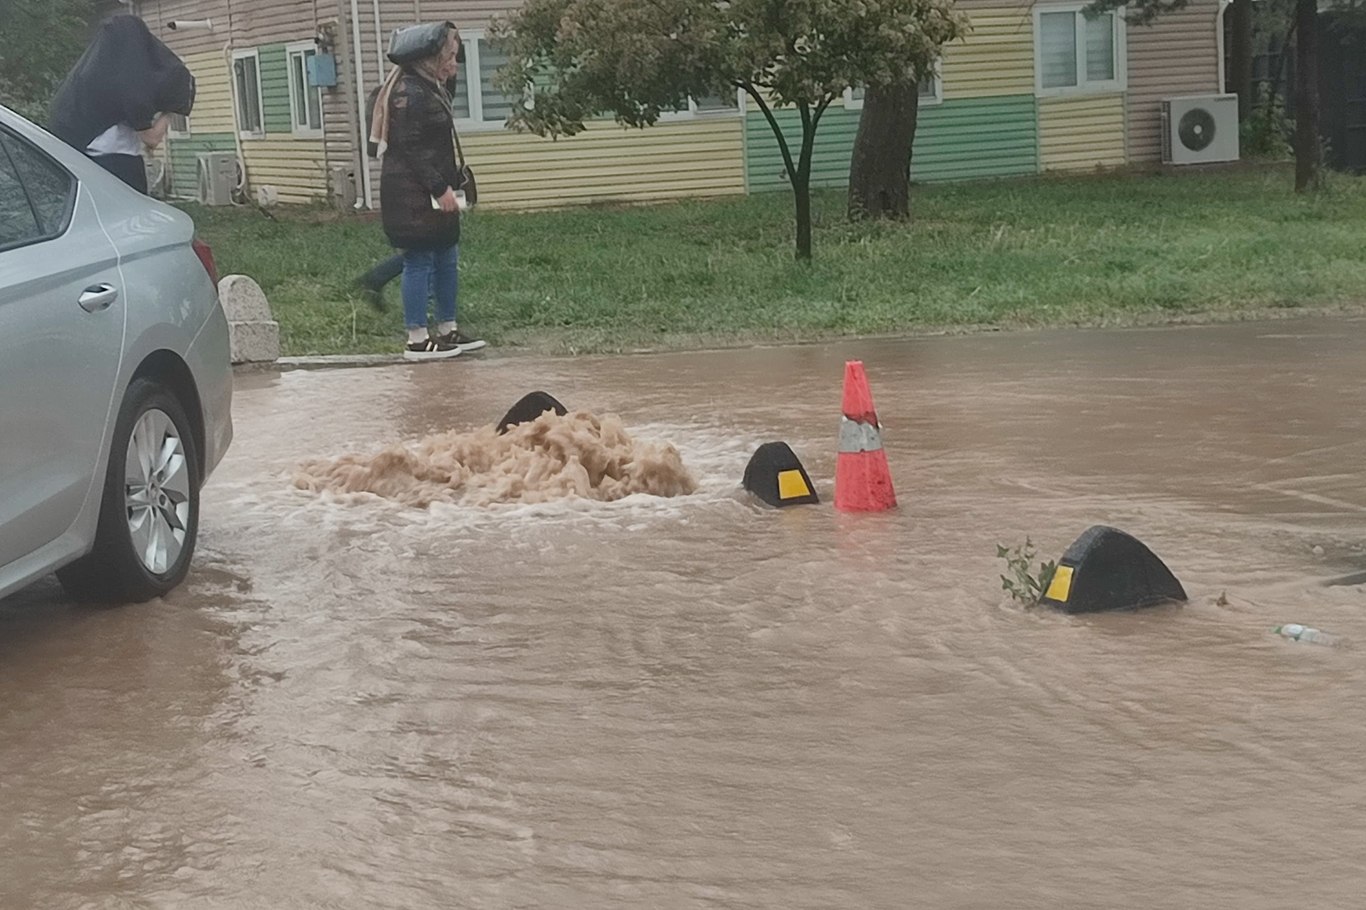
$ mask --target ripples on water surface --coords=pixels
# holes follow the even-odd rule
[[[1167,331],[1067,332],[581,361],[510,360],[241,378],[236,447],[206,492],[201,555],[191,581],[168,602],[106,611],[68,607],[50,583],[0,604],[0,904],[4,908],[1202,907],[1355,907],[1366,890],[1364,587],[1318,583],[1365,567],[1366,324],[1292,323]],[[345,503],[292,488],[295,465],[490,422],[531,388],[548,389],[572,407],[620,415],[634,438],[674,444],[700,485],[693,496],[417,509],[380,501]],[[1075,619],[1015,608],[1001,592],[994,546],[1031,536],[1050,558],[1093,522],[1129,529],[1167,560],[1192,596],[1187,607]],[[902,506],[894,515],[842,516],[823,506],[779,513],[756,507],[735,489],[749,452],[769,438],[791,442],[829,502],[843,360],[867,361]],[[1281,621],[1307,622],[1347,637],[1342,649],[1291,644],[1270,634]]]

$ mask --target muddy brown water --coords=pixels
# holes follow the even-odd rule
[[[201,552],[190,581],[166,602],[103,611],[68,606],[48,582],[0,605],[0,908],[1190,908],[1357,907],[1366,891],[1366,587],[1320,582],[1366,568],[1366,322],[1310,321],[1169,330],[1057,332],[610,359],[458,361],[447,365],[242,377],[236,404],[238,441],[205,494]],[[349,504],[292,488],[294,465],[489,422],[534,387],[597,413],[618,413],[636,438],[675,444],[700,486],[691,497],[500,506]],[[1052,556],[1093,522],[1121,526],[1153,546],[1188,587],[1188,606],[1073,619],[1014,607],[1000,590],[995,545],[1031,537]],[[843,360],[866,360],[902,505],[893,515],[839,516],[828,505],[776,513],[735,492],[748,452],[770,438],[791,442],[829,502]],[[1270,633],[1282,621],[1306,622],[1346,637],[1340,649],[1293,644]]]

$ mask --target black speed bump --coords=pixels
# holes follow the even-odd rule
[[[547,411],[553,411],[559,416],[564,416],[568,413],[566,407],[547,393],[542,391],[535,391],[524,396],[510,409],[497,426],[497,435],[504,435],[511,426],[534,421]]]
[[[753,455],[744,472],[743,487],[768,505],[782,508],[795,505],[820,503],[813,484],[795,453],[785,442],[770,442],[760,446]]]
[[[1040,603],[1070,614],[1140,608],[1171,602],[1186,602],[1187,596],[1182,586],[1165,564],[1145,545],[1127,533],[1110,527],[1096,526],[1086,531],[1065,552]]]

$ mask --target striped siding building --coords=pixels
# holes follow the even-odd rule
[[[194,114],[163,151],[175,194],[192,198],[198,191],[198,158],[203,152],[236,152],[253,190],[266,189],[282,202],[354,201],[359,209],[378,206],[378,165],[363,158],[362,118],[358,103],[388,72],[383,50],[393,27],[447,18],[460,25],[470,52],[456,103],[465,149],[480,178],[481,204],[518,209],[610,202],[642,202],[784,189],[788,180],[767,120],[742,102],[705,101],[647,130],[629,130],[608,122],[593,123],[580,136],[552,141],[505,129],[509,101],[494,90],[489,80],[502,61],[484,31],[519,0],[135,0],[134,9],[195,71],[200,92]],[[1220,91],[1219,0],[1198,0],[1149,27],[1128,26],[1118,17],[1086,21],[1080,3],[1016,0],[958,0],[971,19],[970,34],[945,48],[937,79],[923,87],[911,172],[916,181],[950,181],[1092,170],[1160,160],[1160,100],[1167,97]],[[818,134],[812,180],[816,187],[844,187],[860,113],[860,94],[852,91],[826,113]],[[319,88],[308,85],[308,58],[318,55],[335,59],[336,85]],[[796,113],[782,109],[776,114],[793,142],[800,135]],[[170,28],[172,20],[207,20],[212,27]]]

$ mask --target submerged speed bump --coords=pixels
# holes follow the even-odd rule
[[[542,391],[535,391],[524,396],[510,409],[497,426],[497,435],[504,435],[511,426],[534,421],[547,411],[553,411],[559,416],[564,416],[568,413],[566,407],[547,393]]]
[[[1068,613],[1079,613],[1141,608],[1169,602],[1185,602],[1187,596],[1182,586],[1164,563],[1145,545],[1123,531],[1103,526],[1095,526],[1086,531],[1065,552],[1040,603]]]
[[[752,457],[744,472],[743,487],[767,504],[781,508],[795,505],[819,503],[819,499],[810,479],[793,450],[784,442],[770,442],[760,446]]]

